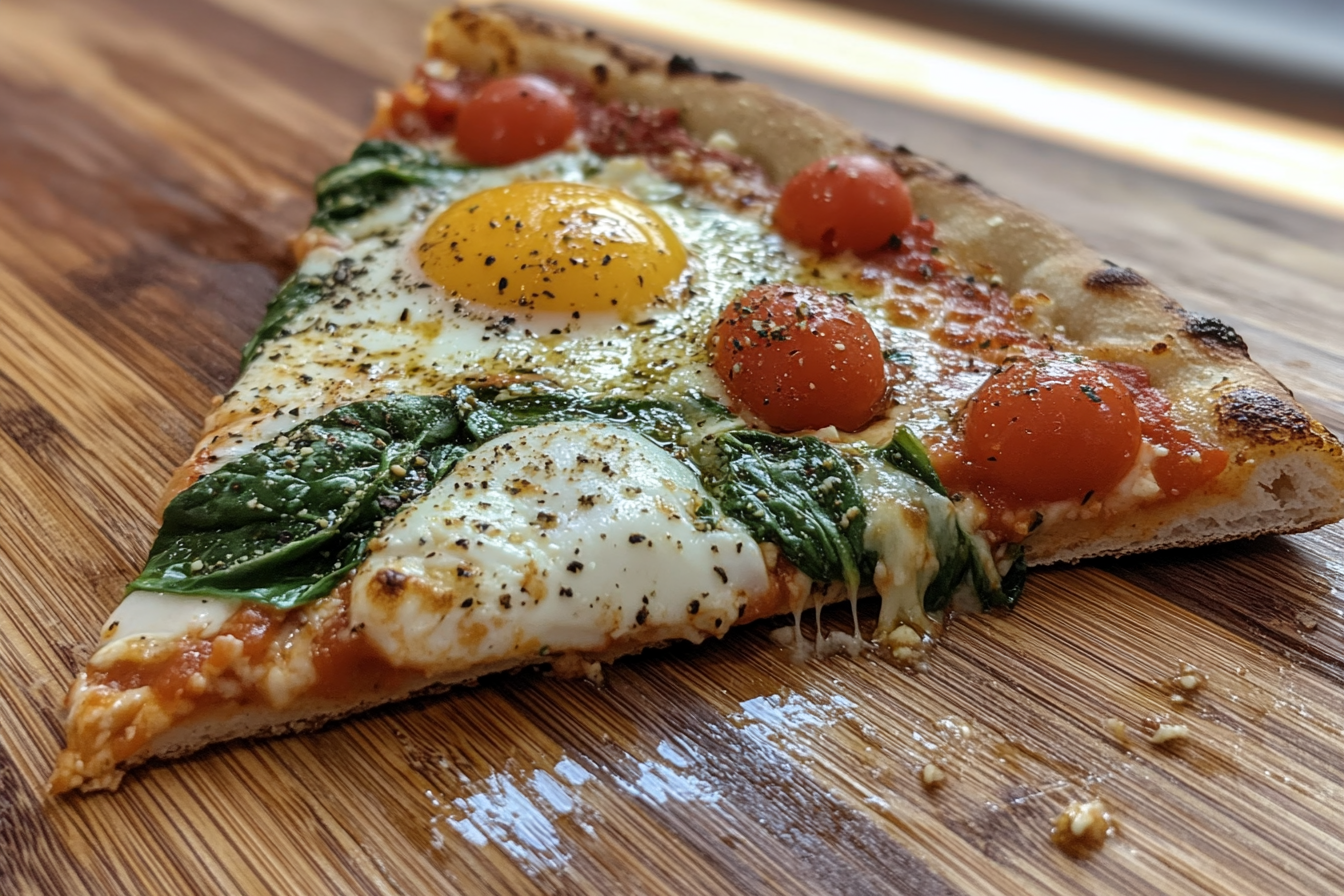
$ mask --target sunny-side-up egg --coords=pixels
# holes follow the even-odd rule
[[[762,549],[739,521],[704,511],[712,507],[695,474],[653,443],[624,427],[594,422],[548,423],[503,435],[471,452],[426,498],[391,522],[354,578],[349,617],[393,663],[441,674],[507,664],[518,656],[602,655],[614,649],[674,639],[697,641],[722,634],[771,589]]]
[[[328,278],[324,296],[286,326],[290,334],[268,342],[208,422],[208,430],[223,435],[210,450],[221,463],[299,421],[342,404],[397,393],[439,394],[459,383],[503,383],[539,379],[561,389],[618,398],[700,393],[723,398],[722,387],[709,362],[706,335],[723,306],[749,283],[797,278],[807,273],[798,253],[786,246],[759,213],[729,211],[662,178],[640,158],[607,159],[582,151],[553,154],[513,167],[465,170],[451,186],[436,190],[415,187],[343,228],[343,247],[321,247],[308,255],[298,275]]]

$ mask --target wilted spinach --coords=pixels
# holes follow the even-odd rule
[[[302,425],[245,456],[203,476],[169,503],[145,569],[127,589],[244,598],[285,609],[322,596],[364,556],[369,538],[404,503],[420,496],[448,472],[464,452],[460,421],[453,402],[442,397],[400,396],[348,405]]]
[[[337,224],[364,214],[371,209],[388,201],[404,189],[416,185],[440,185],[452,182],[469,166],[447,163],[438,153],[415,146],[384,140],[371,140],[360,144],[353,153],[349,162],[336,166],[319,177],[315,185],[317,210],[310,222],[311,226],[328,229]]]
[[[857,480],[842,454],[815,437],[786,437],[760,431],[744,430],[716,435],[709,450],[715,455],[707,465],[706,483],[726,513],[745,524],[757,540],[777,544],[787,559],[812,578],[825,581],[842,580],[853,589],[870,570],[863,550],[864,504]]]
[[[269,302],[264,316],[256,332],[242,350],[241,368],[245,370],[260,353],[263,344],[278,336],[284,335],[284,330],[298,315],[323,297],[326,287],[323,278],[295,274],[282,283],[273,299]]]

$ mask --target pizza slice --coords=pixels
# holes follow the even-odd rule
[[[516,11],[456,8],[432,21],[427,60],[400,90],[381,97],[369,140],[317,182],[313,224],[294,243],[298,264],[244,350],[241,378],[208,415],[203,440],[166,489],[159,537],[70,692],[67,743],[51,779],[51,790],[115,788],[127,767],[227,739],[300,730],[380,704],[529,665],[598,678],[603,663],[657,644],[721,637],[734,625],[873,594],[882,600],[876,630],[829,635],[820,650],[878,650],[901,662],[918,659],[951,611],[1012,606],[1027,566],[1311,528],[1344,515],[1344,459],[1339,442],[1248,356],[1243,341],[1222,323],[1186,313],[1135,272],[1104,262],[1058,226],[903,148],[879,146],[828,115],[741,80]]]

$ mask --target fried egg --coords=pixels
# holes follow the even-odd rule
[[[739,521],[716,514],[696,475],[650,441],[624,427],[598,423],[556,423],[536,426],[503,435],[471,452],[426,498],[389,524],[354,577],[349,617],[392,663],[439,674],[505,663],[518,656],[601,655],[616,647],[678,639],[694,641],[723,634],[771,586],[762,550]]]
[[[723,305],[747,283],[803,276],[804,264],[757,213],[726,210],[661,177],[641,158],[608,159],[576,150],[509,167],[463,171],[449,188],[410,188],[398,199],[347,225],[338,235],[341,245],[322,247],[308,254],[297,274],[324,281],[323,297],[289,323],[284,334],[268,342],[207,423],[205,470],[227,461],[300,421],[342,404],[398,393],[439,394],[460,383],[495,383],[541,380],[564,390],[615,397],[701,394],[723,398],[722,386],[710,366],[705,336]]]

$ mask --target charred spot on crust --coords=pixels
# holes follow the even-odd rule
[[[699,73],[700,69],[697,63],[692,57],[675,54],[669,60],[667,66],[667,75],[674,76]]]
[[[1191,337],[1214,347],[1219,347],[1231,350],[1243,356],[1249,356],[1247,345],[1241,336],[1230,326],[1218,319],[1210,316],[1187,314],[1183,332]]]
[[[653,67],[655,62],[646,55],[630,52],[618,43],[603,39],[601,42],[609,54],[623,65],[630,74],[635,74]]]
[[[608,67],[605,64],[599,63],[592,67],[592,75],[595,83],[599,85],[606,85],[609,75]]]
[[[471,9],[459,8],[450,13],[450,20],[454,22],[472,43],[478,45],[492,44],[502,52],[503,59],[492,59],[490,70],[492,74],[502,71],[513,71],[518,68],[519,58],[519,50],[511,35],[506,30],[479,13]],[[514,24],[518,25],[522,30],[539,30],[541,22],[531,17],[513,17]]]
[[[704,74],[719,82],[729,82],[742,80],[742,76],[726,71],[708,71],[701,69],[693,57],[678,54],[672,56],[668,61],[666,70],[669,77],[674,77],[686,75]]]
[[[971,176],[965,173],[958,173],[953,176],[952,181],[957,184],[974,184],[975,182]]]
[[[936,165],[916,155],[907,147],[899,144],[894,146],[883,141],[869,137],[866,142],[871,151],[885,161],[902,177],[908,179],[920,176],[943,177],[950,179],[950,175],[943,171]]]
[[[1085,280],[1085,286],[1090,289],[1105,291],[1128,287],[1140,287],[1148,285],[1146,278],[1129,268],[1116,265],[1106,260],[1107,267],[1098,269],[1088,274]]]
[[[1255,444],[1278,444],[1302,440],[1321,441],[1321,436],[1316,431],[1311,420],[1303,411],[1279,397],[1251,387],[1240,387],[1222,396],[1217,403],[1216,410],[1220,428],[1228,434],[1246,439]]]

